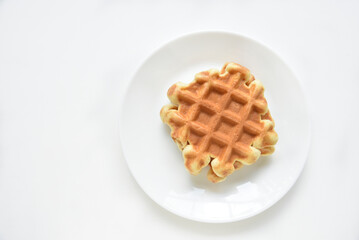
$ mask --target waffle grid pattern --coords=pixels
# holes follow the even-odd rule
[[[244,164],[249,165],[256,161],[260,154],[260,150],[252,146],[258,136],[262,136],[274,125],[270,118],[263,121],[263,116],[268,112],[267,103],[263,95],[264,88],[250,73],[247,69],[237,64],[226,64],[220,73],[215,69],[197,74],[194,82],[188,85],[180,86],[176,84],[169,89],[168,96],[173,104],[165,106],[160,113],[164,115],[162,111],[166,112],[166,116],[162,119],[169,124],[172,129],[172,137],[183,152],[186,168],[193,174],[199,173],[202,168],[210,164],[211,168],[208,175],[209,179],[214,182],[220,181]]]

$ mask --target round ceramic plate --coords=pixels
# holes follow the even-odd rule
[[[305,163],[309,145],[309,127],[308,114],[305,104],[305,97],[297,79],[291,70],[277,54],[261,44],[249,38],[237,34],[221,32],[203,32],[183,36],[163,46],[148,58],[140,67],[134,76],[125,97],[120,122],[120,133],[123,152],[133,176],[144,191],[157,203],[169,211],[186,218],[204,222],[229,222],[241,220],[260,213],[271,206],[287,193],[298,177]],[[228,61],[236,62],[250,69],[253,75],[263,83],[270,111],[275,121],[279,139],[274,155],[259,158],[256,163],[236,171],[223,182],[215,184],[208,181],[206,177],[207,169],[203,169],[199,175],[193,176],[188,173],[184,166],[181,152],[171,138],[169,127],[162,123],[159,112],[162,106],[169,103],[166,93],[169,87],[179,81],[187,83],[192,81],[196,73],[213,68],[219,69]]]

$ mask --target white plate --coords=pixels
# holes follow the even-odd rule
[[[121,141],[125,158],[134,177],[145,192],[159,205],[176,214],[189,219],[206,222],[231,222],[247,218],[263,211],[275,203],[288,192],[300,174],[306,160],[310,136],[308,114],[305,104],[305,98],[297,78],[285,63],[272,51],[258,42],[237,34],[221,32],[202,32],[181,37],[163,46],[145,61],[134,76],[125,97],[120,123]],[[262,157],[253,165],[244,167],[230,175],[223,183],[213,184],[206,179],[207,168],[199,176],[191,176],[185,169],[180,151],[170,137],[169,127],[161,122],[159,113],[162,106],[169,103],[166,94],[169,87],[178,81],[189,82],[193,80],[195,73],[212,68],[221,68],[226,61],[234,61],[247,67],[263,83],[270,110],[275,121],[279,139],[275,153],[267,157]]]

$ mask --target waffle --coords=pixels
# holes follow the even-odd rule
[[[196,74],[194,81],[188,84],[177,83],[170,87],[167,94],[172,104],[163,106],[160,113],[162,121],[171,127],[171,137],[177,144],[182,153],[187,170],[192,174],[196,175],[206,166],[211,165],[207,176],[210,181],[217,182],[223,181],[226,177],[244,165],[251,165],[262,155],[268,155],[274,152],[274,146],[279,138],[274,130],[274,122],[269,112],[266,100],[263,95],[264,89],[261,83],[255,79],[248,69],[236,63],[226,63],[220,72],[214,69]]]

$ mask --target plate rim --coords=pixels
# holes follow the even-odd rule
[[[124,159],[132,177],[144,193],[155,203],[162,208],[173,214],[188,220],[205,223],[227,223],[236,222],[250,218],[264,212],[277,203],[291,190],[301,175],[305,166],[309,156],[312,137],[312,124],[310,114],[310,106],[308,103],[308,96],[304,89],[302,81],[297,76],[294,70],[285,62],[283,57],[272,49],[267,45],[242,33],[223,30],[208,30],[204,31],[195,31],[182,34],[163,43],[158,46],[146,57],[142,60],[136,69],[132,74],[124,89],[124,93],[121,99],[117,124],[117,129],[119,136],[119,144],[121,155]],[[223,220],[219,219],[203,219],[192,216],[190,217],[179,212],[173,209],[168,208],[167,206],[155,200],[136,178],[134,172],[125,155],[124,147],[123,143],[124,141],[122,133],[124,118],[125,101],[128,97],[129,91],[134,80],[141,68],[154,56],[162,49],[177,41],[187,38],[203,34],[215,34],[228,35],[232,37],[236,37],[243,38],[248,41],[251,41],[263,47],[278,58],[278,59],[288,70],[294,77],[299,86],[299,91],[304,95],[303,106],[307,115],[306,124],[308,127],[308,132],[305,157],[297,176],[296,176],[294,181],[289,185],[288,189],[277,196],[275,200],[259,210],[251,212],[252,213],[246,215]]]

